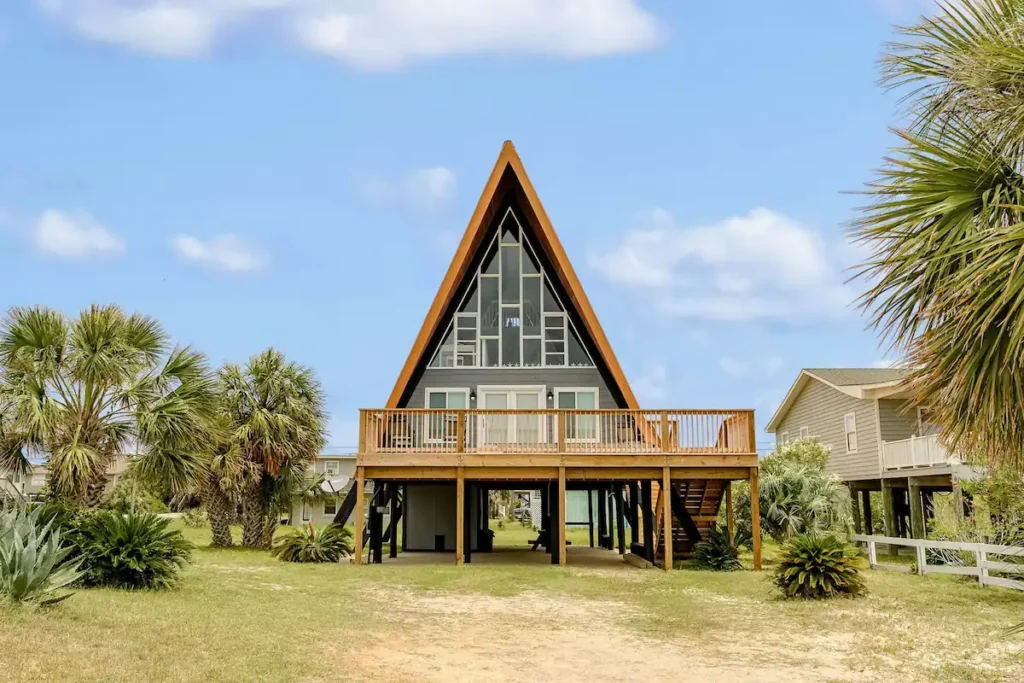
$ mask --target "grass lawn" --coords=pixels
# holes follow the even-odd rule
[[[54,610],[0,608],[0,680],[7,681],[475,681],[616,681],[655,677],[676,681],[1015,681],[1024,678],[1024,640],[1006,640],[1001,630],[1024,617],[1024,593],[986,588],[952,577],[868,572],[869,597],[825,603],[783,602],[772,593],[769,572],[720,574],[681,570],[668,574],[616,564],[607,569],[493,565],[289,565],[262,552],[199,548],[179,588],[167,592],[135,593],[102,589],[82,590]],[[513,523],[498,535],[497,545],[524,543],[530,532]],[[185,530],[200,547],[209,543],[207,531]],[[586,534],[573,529],[570,536],[577,545],[588,545]]]

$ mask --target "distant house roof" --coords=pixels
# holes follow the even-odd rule
[[[774,433],[780,423],[785,417],[799,393],[808,382],[814,380],[819,381],[843,393],[856,398],[872,398],[879,397],[876,390],[894,391],[910,375],[911,370],[907,368],[804,368],[800,373],[766,427],[767,432]]]

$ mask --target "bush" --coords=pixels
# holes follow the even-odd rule
[[[207,524],[207,519],[204,510],[201,508],[189,508],[182,516],[182,520],[185,525],[191,528],[204,528]]]
[[[168,506],[143,483],[139,481],[139,476],[130,471],[120,477],[114,487],[103,499],[100,506],[104,509],[111,510],[122,514],[165,513],[169,511]]]
[[[83,555],[84,580],[88,585],[135,589],[167,588],[175,584],[183,567],[189,562],[192,545],[185,540],[179,531],[169,529],[169,521],[150,514],[122,515],[112,512],[96,512],[85,517],[79,522],[77,542]]]
[[[783,546],[779,564],[775,572],[775,584],[786,598],[822,599],[846,595],[856,596],[865,592],[863,580],[853,563],[856,552],[833,535],[803,534],[795,538]]]
[[[738,553],[736,549],[731,547],[727,531],[723,531],[720,527],[714,526],[701,542],[697,543],[694,549],[694,555],[695,563],[698,568],[716,571],[732,571],[741,569],[742,567],[738,559]]]
[[[34,602],[44,605],[52,605],[72,596],[71,592],[59,592],[64,588],[79,579],[81,575],[77,562],[68,562],[72,547],[63,544],[60,530],[43,521],[41,510],[37,509],[29,512],[20,507],[9,510],[0,510],[0,595],[14,602]]]
[[[272,554],[284,561],[293,562],[337,562],[352,553],[352,533],[342,525],[330,524],[318,531],[310,521],[307,526],[298,528],[279,539],[272,548]]]

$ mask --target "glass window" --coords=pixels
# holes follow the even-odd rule
[[[500,310],[498,277],[481,277],[481,297],[480,330],[481,336],[499,336],[499,320]]]
[[[474,281],[471,285],[470,289],[465,298],[462,306],[459,311],[465,313],[472,312],[476,312],[478,304],[478,291],[476,281],[474,277]]]
[[[855,413],[849,413],[844,416],[844,424],[846,436],[847,448],[847,452],[856,452],[858,448],[856,417]]]
[[[481,340],[482,348],[482,367],[499,367],[499,339],[494,339],[485,339]]]
[[[454,367],[455,340],[454,331],[450,326],[437,352],[430,365],[432,367]]]
[[[557,401],[557,408],[564,410],[589,411],[597,409],[597,389],[556,389]],[[566,438],[579,441],[583,440],[598,441],[598,426],[597,415],[591,414],[586,415],[572,414],[567,416],[566,423]]]
[[[427,440],[434,443],[443,442],[457,442],[458,414],[438,412],[429,415],[427,426]],[[434,410],[459,410],[466,409],[468,404],[468,390],[460,389],[451,390],[443,389],[427,389],[427,408]]]
[[[503,312],[502,341],[501,345],[502,355],[501,361],[503,366],[520,366],[520,340],[521,324],[519,307],[505,307]]]
[[[501,225],[501,242],[504,244],[517,244],[519,240],[519,225],[513,213],[509,209]]]
[[[524,237],[523,244],[524,252],[522,262],[522,267],[524,274],[535,274],[541,272],[540,266],[528,241]]]
[[[542,340],[538,338],[532,339],[523,339],[523,366],[540,366],[542,362]]]
[[[494,241],[489,248],[487,253],[483,261],[481,272],[485,274],[492,274],[496,275],[499,273],[498,250],[498,246],[496,241]]]
[[[562,312],[563,310],[554,292],[551,287],[547,277],[545,277],[545,282],[543,309],[546,312]]]
[[[301,518],[303,522],[307,522],[311,520],[311,507],[308,502],[304,501],[302,505],[302,516]]]
[[[501,299],[503,304],[515,304],[520,302],[520,280],[519,263],[520,249],[517,245],[509,246],[503,245],[501,249]]]
[[[523,288],[523,327],[522,334],[530,336],[541,335],[541,277],[524,277],[522,282]]]
[[[337,498],[331,497],[324,501],[324,509],[323,511],[325,515],[335,515],[337,512]]]
[[[568,364],[572,366],[591,366],[592,364],[589,356],[583,347],[574,329],[570,330],[568,342]]]
[[[325,473],[330,474],[338,474],[340,470],[340,464],[336,461],[325,461]]]

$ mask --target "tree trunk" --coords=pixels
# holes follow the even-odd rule
[[[265,520],[265,521],[262,543],[268,548],[272,546],[274,534],[279,524],[279,515],[275,514],[272,509]]]
[[[265,549],[270,546],[266,541],[266,521],[269,511],[269,506],[264,499],[262,487],[260,483],[246,485],[242,492],[242,522],[243,526],[242,543],[244,547]]]
[[[234,506],[232,501],[225,493],[219,484],[216,475],[209,474],[203,482],[200,493],[211,529],[213,547],[231,547],[233,543],[230,527],[230,523],[234,515]]]

